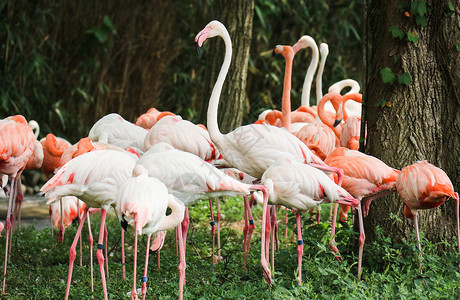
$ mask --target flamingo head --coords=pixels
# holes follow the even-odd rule
[[[214,20],[207,24],[205,28],[198,33],[195,38],[195,42],[197,43],[197,50],[199,51],[201,47],[206,39],[214,37],[221,34],[223,30],[221,30],[224,25],[218,21]]]
[[[278,45],[274,48],[273,53],[273,55],[277,54],[281,54],[287,59],[293,59],[295,53],[294,52],[292,46]]]
[[[328,44],[324,43],[321,43],[319,49],[321,56],[322,57],[328,57],[326,56],[330,53],[329,52]]]
[[[344,117],[343,116],[343,102],[340,102],[338,108],[336,110],[336,118],[334,122],[334,127],[337,127],[342,121]]]
[[[307,35],[305,35],[301,37],[296,44],[292,46],[292,48],[294,52],[295,55],[298,51],[307,47],[313,47],[313,44],[316,48],[316,43],[312,37]]]

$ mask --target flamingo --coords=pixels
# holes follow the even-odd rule
[[[267,186],[270,192],[269,199],[269,204],[276,205],[282,205],[290,209],[296,210],[297,231],[298,239],[298,281],[300,286],[302,279],[301,275],[303,246],[301,231],[300,217],[299,213],[308,211],[319,206],[324,201],[339,203],[355,207],[359,205],[359,201],[355,199],[343,188],[336,184],[322,171],[303,163],[284,158],[276,162],[266,170],[261,179],[261,183]]]
[[[117,195],[116,206],[117,214],[122,225],[126,229],[127,225],[134,227],[135,234],[134,253],[133,289],[131,293],[131,299],[138,299],[136,289],[137,249],[137,237],[140,233],[148,235],[147,244],[147,249],[145,259],[144,275],[141,279],[142,283],[142,299],[144,300],[146,295],[146,283],[148,279],[147,274],[150,240],[152,235],[175,227],[181,223],[184,217],[185,208],[182,202],[178,201],[173,195],[169,195],[166,187],[160,180],[148,176],[148,171],[141,165],[136,165],[133,171],[133,177],[128,179],[120,188]],[[172,212],[166,217],[166,211],[168,206],[171,208]],[[178,297],[182,300],[182,294]]]
[[[61,138],[57,138],[54,134],[50,133],[44,138],[40,141],[43,148],[44,156],[43,163],[41,167],[42,172],[45,174],[48,179],[61,164],[61,157],[65,150],[72,145],[66,140]]]
[[[174,115],[173,113],[167,112],[161,112],[156,109],[157,108],[150,108],[147,112],[138,117],[135,123],[135,125],[139,126],[147,130],[154,126],[157,121],[163,116],[168,115]]]
[[[215,160],[219,157],[219,153],[210,138],[207,130],[187,120],[183,120],[180,116],[165,116],[158,121],[148,132],[145,138],[143,149],[146,151],[154,145],[161,142],[165,142],[173,146],[174,148],[194,154],[206,161],[211,162]]]
[[[21,174],[25,168],[39,168],[43,161],[43,151],[41,146],[35,137],[25,118],[21,115],[17,115],[0,120],[0,174],[9,176],[10,182],[10,187],[6,223],[6,242],[2,293],[5,294],[6,280],[6,276],[10,238],[11,224],[16,214],[13,210],[13,202],[15,199],[19,210],[22,202],[23,195],[22,195],[20,178]]]
[[[419,209],[428,209],[438,207],[450,198],[454,199],[456,203],[457,235],[458,243],[458,251],[460,255],[460,236],[459,213],[459,195],[455,192],[451,181],[445,172],[441,169],[425,161],[420,161],[402,169],[396,181],[396,188],[398,193],[405,205],[404,210],[405,217],[413,219],[416,233],[417,245],[419,252],[417,256],[420,272],[422,275],[422,268],[420,260],[421,254],[421,249],[417,217]]]
[[[248,184],[243,183],[227,175],[212,165],[204,161],[195,155],[174,148],[170,145],[166,143],[159,143],[148,150],[139,160],[137,164],[146,168],[150,177],[156,178],[162,181],[168,189],[169,193],[173,195],[187,206],[191,205],[199,199],[205,199],[223,196],[244,196],[249,194],[251,190],[265,190],[264,186]],[[186,215],[182,227],[183,232],[179,239],[183,239],[185,243],[189,221],[186,211]],[[180,268],[180,272],[181,276],[185,276],[185,261],[181,261]],[[213,260],[214,258],[214,248],[213,250]],[[263,195],[268,198],[268,195]]]
[[[116,197],[119,187],[123,183],[129,178],[136,162],[137,158],[130,153],[126,152],[111,150],[106,150],[102,151],[94,151],[83,154],[73,159],[60,168],[58,172],[40,189],[48,199],[48,205],[60,198],[66,196],[75,196],[84,201],[87,207],[82,216],[82,220],[85,220],[89,208],[102,208],[102,213],[99,238],[97,248],[97,257],[100,269],[104,294],[104,298],[107,299],[107,291],[104,268],[104,257],[102,253],[106,214],[109,207],[115,205]],[[74,241],[69,251],[69,269],[65,299],[68,299],[75,255],[75,247],[81,232],[84,222],[80,222]]]
[[[224,40],[225,46],[225,52],[224,61],[216,82],[213,88],[209,102],[207,117],[207,123],[209,132],[211,139],[218,149],[224,159],[232,166],[256,178],[260,178],[267,168],[277,160],[282,157],[290,157],[301,162],[314,163],[319,168],[329,171],[334,171],[340,173],[338,169],[327,167],[320,158],[316,156],[297,138],[284,129],[276,127],[256,124],[252,124],[239,127],[233,131],[224,135],[219,130],[217,119],[217,113],[220,95],[231,61],[232,49],[230,37],[227,30],[223,24],[215,20],[207,24],[205,28],[198,33],[195,38],[199,49],[208,38],[219,36]],[[264,275],[268,283],[271,284],[271,277],[267,262],[264,254],[266,246],[262,244],[261,264],[264,271]],[[267,214],[267,199],[264,199],[263,212],[262,232],[265,232],[265,222]],[[271,228],[267,227],[266,234],[269,234]]]
[[[324,160],[326,164],[340,168],[344,171],[344,178],[341,186],[346,190],[354,197],[360,201],[358,208],[358,214],[360,231],[359,242],[358,273],[358,279],[361,279],[361,274],[362,256],[365,237],[363,222],[363,215],[367,216],[370,204],[374,200],[394,191],[396,183],[396,179],[400,171],[390,167],[380,160],[374,157],[355,150],[351,150],[343,147],[338,147]],[[336,210],[335,208],[332,227],[332,237],[335,234]],[[342,216],[346,217],[346,213],[349,207],[342,207],[343,211]],[[331,244],[331,248],[336,252],[336,247]]]
[[[62,243],[64,234],[63,235],[63,230],[72,224],[73,220],[77,219],[79,220],[86,206],[82,201],[77,198],[72,196],[61,197],[60,202],[56,201],[50,204],[49,210],[51,222],[53,227],[59,228],[58,240]]]
[[[144,145],[144,141],[147,134],[147,130],[123,119],[124,118],[115,113],[111,113],[98,120],[89,131],[88,138],[95,142],[103,142],[117,146],[123,149],[130,148],[134,149],[136,152],[141,154]]]
[[[358,82],[352,79],[346,79],[339,81],[330,86],[328,90],[328,93],[334,92],[339,93],[346,87],[350,87],[351,89],[344,95],[360,93],[359,92],[360,90],[360,86]],[[345,109],[350,115],[351,116],[361,117],[362,106],[361,102],[350,102],[352,101],[345,103]]]

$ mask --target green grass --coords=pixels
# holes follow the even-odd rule
[[[271,288],[264,282],[260,265],[260,227],[261,209],[260,205],[253,208],[256,228],[248,260],[248,271],[243,268],[242,235],[233,224],[243,220],[242,200],[237,199],[222,200],[222,261],[213,268],[211,261],[211,242],[208,201],[200,201],[190,208],[191,222],[187,244],[187,259],[185,299],[452,299],[460,296],[460,276],[454,242],[447,245],[451,252],[437,253],[436,247],[424,238],[422,242],[424,279],[426,287],[418,273],[415,244],[394,244],[381,231],[378,241],[372,244],[368,243],[364,247],[363,278],[360,282],[356,277],[356,254],[353,248],[355,236],[349,225],[339,225],[336,240],[344,260],[340,264],[329,251],[329,226],[328,221],[311,227],[310,215],[303,216],[303,237],[305,245],[303,260],[303,284],[299,287],[295,275],[297,264],[297,240],[291,241],[292,230],[289,229],[288,239],[284,239],[284,209],[278,213],[280,220],[280,250],[275,252],[274,284]],[[77,226],[66,229],[65,239],[62,245],[52,238],[49,229],[37,231],[30,226],[14,233],[11,261],[8,267],[6,295],[1,299],[60,299],[64,297],[68,266],[68,250]],[[147,299],[176,299],[178,295],[178,259],[175,248],[174,231],[169,231],[161,253],[161,270],[156,269],[156,254],[150,256]],[[109,299],[128,299],[126,295],[132,288],[133,254],[133,240],[132,233],[127,234],[127,280],[123,282],[120,249],[120,228],[116,219],[112,217],[108,220],[109,232],[109,274],[108,285]],[[94,265],[95,293],[90,292],[89,250],[87,240],[87,229],[85,225],[83,232],[83,267],[79,266],[78,246],[70,299],[103,299],[99,268],[96,261]],[[141,237],[139,241],[138,266],[138,288],[144,264],[146,237]],[[93,215],[92,223],[95,245],[97,240],[99,216]],[[5,235],[4,231],[0,241],[0,253],[4,253]],[[326,204],[323,210],[323,220],[326,221],[329,210]],[[289,228],[295,223],[294,215],[290,213]],[[409,237],[410,241],[415,241],[415,237]]]

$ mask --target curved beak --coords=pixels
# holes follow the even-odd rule
[[[334,121],[334,125],[332,126],[337,127],[342,121],[342,119],[337,119]]]

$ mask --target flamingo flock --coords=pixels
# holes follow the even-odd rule
[[[142,300],[146,298],[149,249],[161,249],[166,230],[176,229],[180,255],[179,272],[179,298],[182,299],[185,282],[187,232],[189,224],[188,209],[198,200],[227,196],[242,197],[245,212],[244,253],[248,252],[254,223],[248,198],[253,197],[262,203],[261,242],[260,262],[263,276],[268,284],[272,284],[274,241],[277,237],[276,207],[282,206],[295,212],[296,220],[298,262],[297,281],[302,284],[302,262],[303,244],[300,214],[320,207],[322,202],[330,202],[334,208],[331,229],[333,242],[338,209],[340,205],[339,219],[345,221],[350,208],[356,208],[359,222],[359,252],[357,277],[361,279],[363,250],[365,238],[363,220],[367,215],[371,201],[394,191],[398,192],[405,206],[405,217],[413,218],[420,250],[417,210],[437,207],[450,198],[456,199],[457,207],[457,232],[459,232],[459,197],[447,175],[440,169],[425,161],[408,166],[400,171],[389,166],[377,158],[359,152],[360,132],[362,98],[356,81],[348,79],[336,83],[330,87],[327,94],[323,96],[321,79],[329,49],[323,42],[319,48],[310,36],[304,35],[293,46],[277,45],[273,52],[284,56],[286,64],[281,111],[266,111],[259,116],[259,121],[239,127],[227,134],[220,133],[217,117],[222,88],[231,65],[232,47],[230,35],[224,25],[218,21],[211,21],[194,37],[198,47],[202,47],[207,39],[221,37],[225,44],[224,60],[211,94],[207,115],[207,127],[185,120],[171,112],[161,112],[154,108],[141,115],[134,124],[115,113],[108,114],[95,123],[86,137],[73,145],[51,133],[38,142],[38,125],[18,115],[0,120],[0,175],[8,177],[9,186],[1,182],[9,197],[6,221],[5,255],[2,292],[5,293],[7,268],[12,241],[14,222],[19,222],[22,198],[20,176],[24,169],[42,168],[48,179],[41,189],[48,201],[52,225],[60,228],[58,238],[62,241],[65,228],[77,217],[79,224],[76,235],[69,251],[69,265],[65,299],[69,298],[77,244],[86,220],[91,235],[89,214],[101,211],[101,222],[96,252],[105,300],[109,297],[106,280],[108,275],[106,218],[108,210],[113,210],[120,221],[124,279],[124,232],[132,226],[134,234],[133,288],[130,294],[131,299],[138,299],[137,280],[137,238],[141,233],[147,235],[147,249],[141,291]],[[301,106],[292,112],[290,96],[294,57],[298,51],[308,47],[312,49],[313,58],[308,68],[303,86]],[[310,106],[310,91],[320,54],[321,59],[316,77],[316,106]],[[331,248],[337,259],[341,260],[338,248],[331,242]],[[351,86],[351,91],[344,95],[339,94],[345,86]],[[268,255],[272,247],[272,263]],[[169,206],[171,213],[165,214]]]

